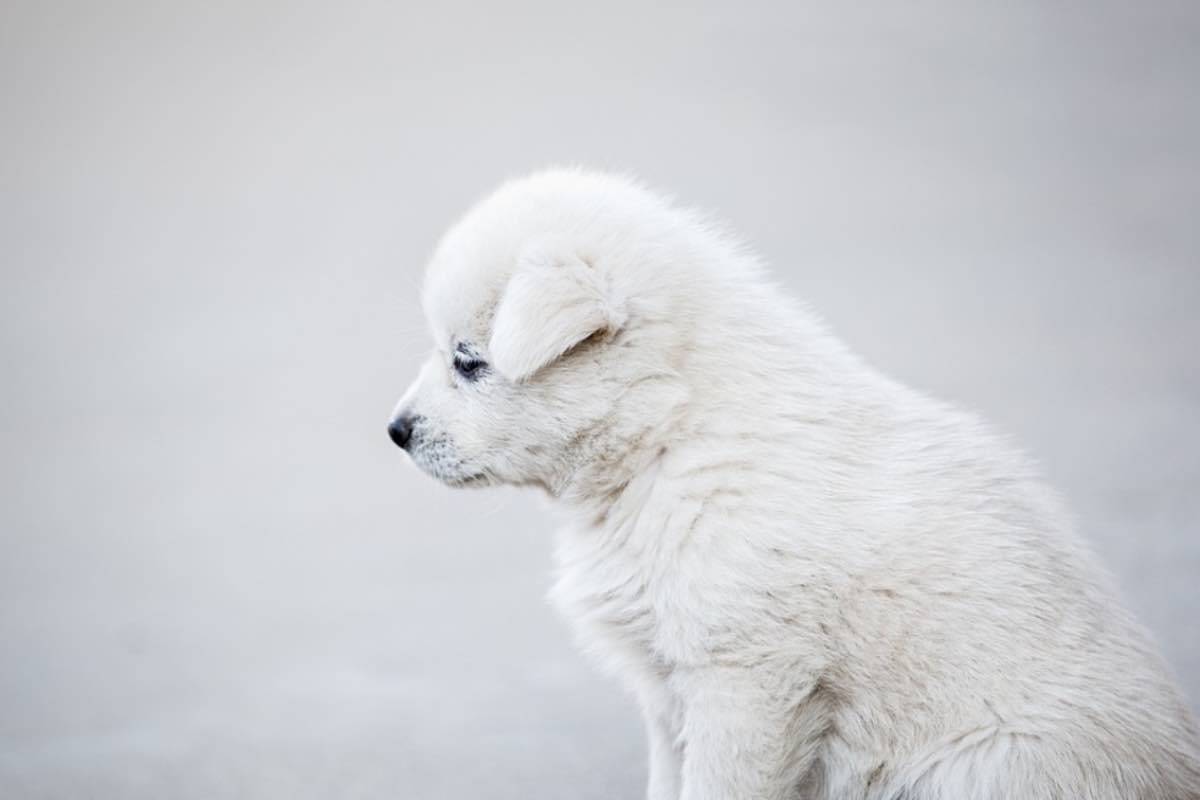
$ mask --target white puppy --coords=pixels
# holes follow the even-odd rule
[[[1162,662],[1025,458],[970,416],[908,389],[862,363],[805,310],[780,295],[751,255],[704,220],[625,179],[561,169],[506,184],[447,233],[429,265],[424,301],[437,349],[401,401],[389,432],[421,468],[451,485],[517,484],[543,487],[567,513],[556,551],[561,574],[552,599],[575,624],[582,642],[622,676],[640,699],[649,736],[651,800],[900,800],[1181,800],[1200,797],[1196,727]]]

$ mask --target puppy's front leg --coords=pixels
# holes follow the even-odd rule
[[[662,680],[658,679],[642,685],[638,693],[645,723],[649,748],[649,776],[646,800],[680,800],[680,780],[682,761],[679,743],[679,721],[678,703]]]
[[[702,669],[681,682],[681,695],[686,708],[683,732],[684,746],[681,800],[793,800],[802,779],[814,763],[829,716],[828,700],[814,682],[795,681],[796,675],[766,673],[758,668],[719,667]]]

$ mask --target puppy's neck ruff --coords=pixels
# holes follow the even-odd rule
[[[627,504],[630,495],[645,491],[657,475],[664,457],[679,441],[687,409],[687,393],[682,385],[677,385],[672,393],[662,395],[656,409],[658,416],[640,430],[626,431],[614,414],[600,420],[570,453],[558,476],[547,487],[549,494],[574,517],[593,525],[605,525],[613,519],[615,509]]]

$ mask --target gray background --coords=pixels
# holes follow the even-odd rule
[[[498,179],[563,160],[630,170],[729,220],[853,346],[896,377],[984,413],[1038,457],[1160,641],[1193,700],[1200,696],[1200,417],[1200,224],[1200,4],[1180,3],[954,3],[709,5],[300,3],[222,2],[68,4],[20,1],[0,11],[0,257],[0,545],[0,796],[7,798],[638,798],[644,771],[640,722],[618,687],[593,675],[541,599],[548,584],[549,522],[536,496],[503,490],[456,494],[419,475],[384,436],[386,416],[428,346],[416,298],[423,260],[443,227]]]

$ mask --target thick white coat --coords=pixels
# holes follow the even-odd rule
[[[504,483],[542,486],[565,517],[556,548],[560,573],[552,599],[574,625],[582,644],[625,680],[643,706],[650,749],[649,800],[1052,800],[1183,800],[1200,798],[1196,727],[1155,649],[1116,598],[1110,582],[1026,458],[971,416],[892,381],[854,356],[809,313],[768,282],[755,258],[710,223],[625,179],[568,169],[545,172],[503,186],[447,233],[429,267],[424,302],[438,348],[396,412],[417,417],[410,452],[419,466],[453,485]],[[462,352],[487,364],[468,380],[454,371]]]

